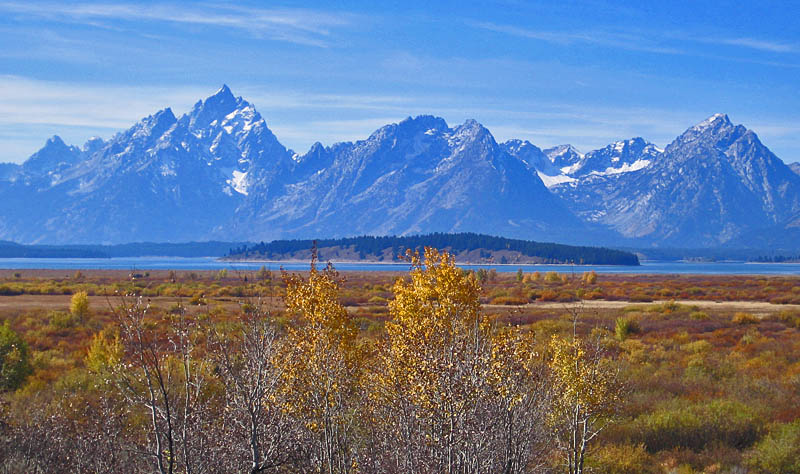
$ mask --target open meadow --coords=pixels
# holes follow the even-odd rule
[[[292,276],[264,270],[251,272],[0,270],[0,353],[2,365],[1,472],[130,472],[130,468],[159,472],[174,464],[174,472],[316,472],[411,472],[447,472],[442,466],[461,466],[459,472],[579,472],[630,473],[655,472],[800,472],[800,277],[634,275],[465,272],[430,259],[412,272],[316,272]],[[461,362],[464,373],[433,381],[428,364],[445,373]],[[563,421],[564,407],[587,412],[584,421]],[[438,366],[434,356],[460,351],[465,357]],[[563,355],[578,369],[568,373],[558,362]],[[486,337],[486,357],[477,355],[479,337]],[[257,386],[251,377],[267,377],[272,385]],[[316,380],[332,382],[320,396]],[[463,434],[480,432],[487,443]],[[434,446],[448,446],[450,454],[440,454]],[[437,294],[449,279],[455,287]],[[415,413],[408,420],[397,414],[406,410]],[[430,275],[431,267],[453,272]],[[491,425],[502,425],[504,432],[495,434]],[[406,450],[415,460],[396,454]]]

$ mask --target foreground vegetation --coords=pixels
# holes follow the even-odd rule
[[[800,472],[800,309],[800,277],[677,277],[461,272],[448,255],[430,251],[424,257],[412,255],[410,274],[352,274],[345,282],[332,268],[314,269],[306,275],[279,275],[269,272],[132,274],[124,281],[111,272],[55,276],[10,271],[0,283],[6,295],[0,302],[0,355],[2,359],[2,468],[7,472],[404,472]]]

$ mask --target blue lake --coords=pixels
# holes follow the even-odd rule
[[[231,262],[219,261],[214,257],[197,257],[191,258],[169,257],[127,257],[118,258],[0,258],[0,269],[108,269],[131,270],[256,270],[263,266],[274,271],[282,267],[291,271],[305,270],[309,267],[307,262]],[[662,274],[709,274],[800,275],[800,264],[790,264],[731,262],[717,262],[713,263],[646,261],[639,267],[595,265],[460,265],[464,268],[473,269],[483,268],[495,269],[499,272],[516,272],[520,267],[526,272],[540,271],[579,272],[594,270],[599,273]],[[409,265],[405,263],[334,263],[338,271],[408,271]]]

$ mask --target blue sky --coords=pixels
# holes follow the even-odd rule
[[[521,137],[543,147],[569,142],[585,152],[617,140],[640,135],[662,147],[688,127],[720,111],[757,132],[765,144],[787,163],[800,159],[800,2],[679,2],[532,1],[320,2],[48,2],[0,0],[0,113],[0,161],[21,162],[54,134],[78,146],[94,134],[106,138],[167,105],[180,115],[197,100],[215,92],[224,82],[255,105],[283,144],[302,153],[316,140],[326,143],[364,138],[379,126],[421,113],[443,116],[452,126],[472,117],[487,126],[499,141]]]

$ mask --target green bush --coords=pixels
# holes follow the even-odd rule
[[[89,317],[90,311],[89,300],[87,292],[83,291],[79,291],[72,295],[70,305],[70,314],[82,322]]]
[[[490,303],[494,305],[523,305],[528,303],[530,301],[527,299],[522,297],[510,296],[499,296],[492,299]]]
[[[643,442],[649,452],[654,452],[679,448],[687,448],[699,452],[713,443],[717,443],[740,449],[750,446],[757,440],[762,430],[762,418],[749,407],[741,403],[727,400],[715,400],[708,403],[703,403],[659,409],[654,412],[642,415],[635,419],[633,433],[637,433],[635,442]]]
[[[30,361],[30,353],[27,344],[11,329],[7,321],[2,325],[0,325],[0,391],[15,390],[20,387],[25,380],[32,372],[32,367]]]
[[[80,323],[80,318],[71,313],[60,311],[51,311],[48,315],[49,323],[53,328],[60,329],[65,329],[75,327]]]
[[[561,281],[561,277],[558,273],[554,271],[550,271],[545,274],[544,278],[545,282],[552,283],[560,282]]]
[[[779,312],[778,319],[782,322],[788,326],[800,329],[800,312],[786,310]]]
[[[628,300],[631,302],[643,302],[648,303],[654,301],[654,300],[653,296],[643,293],[635,293],[630,296]]]
[[[14,296],[22,294],[23,292],[20,288],[12,286],[6,285],[0,285],[0,295],[5,296]]]
[[[772,429],[769,434],[756,444],[748,456],[748,464],[758,472],[783,474],[794,473],[800,473],[800,420],[791,423],[779,425]]]
[[[189,304],[193,305],[197,305],[204,306],[208,305],[208,301],[207,300],[202,292],[199,292],[192,296],[190,300]]]
[[[707,320],[709,319],[709,315],[705,312],[701,311],[695,311],[690,314],[690,318],[693,320]]]
[[[733,315],[732,322],[736,324],[754,324],[759,322],[759,318],[754,315],[750,313],[742,312],[738,312]]]
[[[640,330],[639,322],[634,319],[624,317],[620,317],[616,319],[615,326],[615,334],[617,338],[621,341],[623,341],[632,334],[638,334]]]
[[[652,456],[648,454],[642,444],[635,445],[629,444],[611,444],[602,446],[588,457],[586,462],[587,466],[591,472],[597,472],[607,474],[640,474],[660,472],[657,465],[653,461]]]

